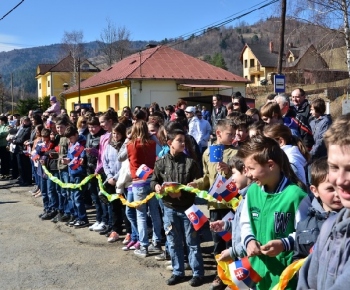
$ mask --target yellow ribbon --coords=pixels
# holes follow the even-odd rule
[[[57,184],[63,188],[76,189],[80,189],[86,184],[93,178],[95,177],[97,178],[100,192],[111,202],[119,198],[123,204],[129,207],[137,208],[139,206],[146,203],[155,195],[158,199],[162,198],[169,193],[178,193],[182,190],[192,193],[196,194],[200,198],[204,199],[208,201],[216,201],[216,199],[206,191],[200,190],[199,189],[184,185],[175,185],[165,186],[161,194],[157,194],[154,192],[150,193],[146,198],[140,201],[128,202],[122,195],[118,194],[109,194],[104,188],[102,178],[100,174],[92,174],[86,177],[78,184],[64,183],[59,179],[50,173],[45,166],[42,166],[43,170],[50,180]],[[239,196],[237,198],[233,198],[231,201],[227,202],[223,200],[221,202],[235,211],[243,197]]]
[[[295,261],[286,268],[282,273],[280,277],[279,283],[272,288],[272,290],[284,290],[288,284],[289,282],[299,270],[304,263],[307,258],[305,258],[303,259],[297,260]]]

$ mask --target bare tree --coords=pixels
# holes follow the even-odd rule
[[[61,43],[61,51],[66,54],[65,55],[65,56],[70,55],[72,56],[72,84],[70,85],[75,85],[77,84],[77,80],[78,64],[80,60],[81,57],[83,56],[84,50],[83,40],[84,36],[82,31],[77,31],[75,30],[70,32],[65,31]]]
[[[350,35],[348,14],[348,10],[350,2],[349,0],[304,0],[298,0],[296,1],[290,1],[290,14],[300,19],[305,19],[317,25],[328,28],[335,29],[342,27],[343,33],[343,37],[346,47],[346,51],[347,59],[346,59],[349,75],[350,77]],[[331,43],[332,47],[334,45]]]
[[[100,35],[100,39],[99,43],[100,49],[105,58],[106,62],[109,66],[117,61],[122,59],[130,53],[130,32],[125,26],[117,28],[115,24],[109,19],[107,19],[107,26],[102,31]]]

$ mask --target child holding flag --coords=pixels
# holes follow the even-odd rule
[[[77,128],[72,126],[68,126],[65,131],[64,136],[69,139],[69,143],[67,155],[67,158],[62,159],[63,163],[68,165],[69,177],[69,182],[75,184],[79,184],[83,179],[86,174],[86,169],[82,166],[86,152],[85,154],[84,146],[80,144],[85,143],[86,139],[83,135],[78,135]],[[70,189],[70,193],[72,197],[76,219],[68,224],[77,228],[87,227],[89,224],[83,199],[83,193],[81,189],[77,188],[78,189]]]
[[[222,161],[218,162],[210,162],[210,155],[209,157],[210,148],[206,149],[203,154],[203,177],[190,182],[188,185],[203,190],[207,190],[212,187],[218,174],[220,174],[227,179],[233,174],[227,164],[228,159],[236,155],[237,150],[233,148],[232,143],[235,133],[235,126],[232,120],[227,119],[217,120],[217,122],[215,131],[217,140],[216,145],[224,145]],[[208,202],[208,204],[210,215],[210,221],[222,220],[223,217],[230,212],[230,209],[222,203],[218,202]],[[224,250],[230,247],[230,243],[223,240],[221,236],[214,232],[212,233],[214,244],[214,251],[213,249],[214,256],[221,253]],[[221,285],[221,279],[217,276],[214,280],[211,288],[212,290],[219,289],[217,285]]]
[[[278,283],[282,272],[292,261],[295,229],[295,225],[299,222],[300,217],[299,206],[301,202],[306,195],[306,189],[304,184],[297,178],[288,161],[288,158],[275,140],[262,136],[258,135],[252,137],[250,141],[242,145],[236,155],[244,160],[247,175],[254,183],[249,187],[243,207],[240,220],[241,230],[241,238],[253,269],[262,277],[261,281],[257,284],[256,289],[270,289]],[[291,280],[286,289],[295,289],[296,280]],[[240,281],[240,276],[241,272],[237,272],[237,277]]]
[[[167,281],[167,285],[174,285],[183,281],[185,273],[184,264],[184,246],[188,247],[188,253],[189,263],[193,272],[193,276],[189,283],[193,287],[202,285],[204,273],[202,253],[201,252],[199,237],[197,233],[194,229],[189,219],[186,215],[185,211],[194,204],[195,198],[195,194],[189,193],[181,190],[179,193],[170,193],[163,197],[165,221],[169,224],[164,225],[166,232],[167,240],[173,268],[173,274]],[[165,182],[176,182],[182,184],[186,184],[200,176],[200,171],[196,161],[190,158],[183,152],[185,148],[185,132],[176,129],[167,133],[167,143],[170,148],[170,152],[156,161],[153,174],[151,181],[151,188],[158,193],[162,193],[162,184]],[[186,245],[183,244],[185,235]]]

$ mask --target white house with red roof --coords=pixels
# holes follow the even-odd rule
[[[125,106],[133,107],[138,106],[144,107],[155,101],[161,106],[176,104],[179,98],[185,98],[197,97],[193,102],[201,103],[199,98],[216,94],[231,96],[234,92],[239,91],[244,95],[246,84],[251,81],[223,69],[219,68],[167,46],[149,46],[144,50],[129,56],[114,64],[110,67],[81,82],[80,87],[75,86],[63,92],[66,100],[66,108],[71,111],[78,102],[80,96],[81,103],[90,103],[96,112],[106,110],[109,106],[119,111]]]

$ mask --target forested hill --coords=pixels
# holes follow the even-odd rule
[[[188,39],[177,39],[179,44],[175,44],[173,39],[165,39],[160,43],[169,45],[188,54],[199,58],[225,68],[235,74],[242,75],[242,65],[239,58],[243,47],[245,43],[260,43],[268,45],[269,41],[274,41],[277,48],[280,23],[279,18],[270,18],[258,22],[253,25],[249,25],[243,22],[236,27],[225,27],[208,29],[200,36],[193,36]],[[37,93],[37,84],[35,78],[37,64],[53,64],[59,61],[63,57],[60,44],[52,44],[52,45],[21,49],[17,49],[7,52],[0,52],[0,73],[3,82],[6,88],[10,87],[11,72],[13,75],[14,88],[19,88],[23,91],[25,96],[35,97]],[[292,43],[296,46],[300,46],[313,43],[318,49],[323,50],[333,47],[339,47],[344,45],[344,37],[339,33],[330,31],[321,27],[292,20],[286,22],[285,44]],[[102,69],[106,67],[97,42],[84,43],[85,57],[88,58],[97,66]],[[158,44],[153,41],[130,41],[130,53],[142,50],[149,43]]]

